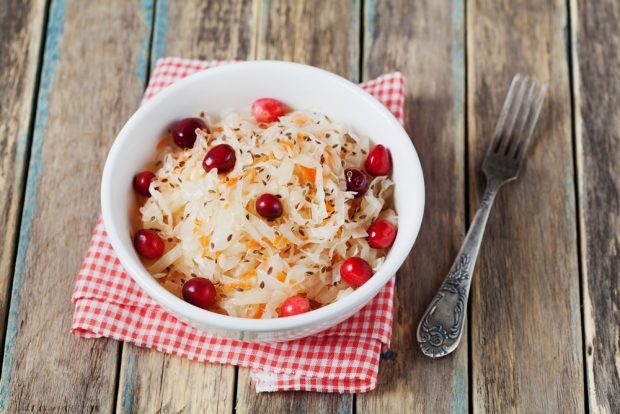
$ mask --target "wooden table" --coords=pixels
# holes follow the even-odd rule
[[[0,8],[0,302],[4,349],[0,388],[1,412],[133,412],[137,413],[202,412],[276,413],[519,412],[531,413],[620,412],[620,175],[616,166],[620,163],[620,6],[617,0],[451,0],[365,0],[333,1],[237,0],[223,1],[141,0],[5,0]],[[360,395],[297,393],[255,394],[246,369],[197,363],[109,340],[85,340],[69,335],[73,284],[99,211],[99,181],[106,154],[117,132],[138,105],[155,58],[171,55],[204,59],[283,59],[315,64],[358,82],[397,69],[407,76],[406,126],[422,160],[427,189],[427,208],[419,239],[398,276],[393,346],[397,358],[381,363],[378,390]],[[519,180],[501,192],[491,217],[474,278],[466,336],[456,354],[436,362],[423,358],[415,342],[415,329],[419,318],[449,268],[479,201],[483,181],[478,168],[511,77],[518,71],[550,82],[550,96],[543,110],[534,147]]]

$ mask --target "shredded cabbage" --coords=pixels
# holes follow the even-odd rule
[[[390,204],[393,182],[387,177],[374,177],[365,196],[358,198],[346,190],[344,171],[346,167],[363,165],[369,150],[369,139],[355,134],[346,126],[334,123],[326,116],[315,112],[297,110],[270,124],[257,124],[252,117],[230,114],[217,123],[209,119],[210,131],[197,130],[198,137],[192,149],[179,150],[168,137],[161,142],[156,162],[156,178],[150,185],[151,196],[139,210],[142,226],[157,231],[166,243],[166,254],[148,266],[149,271],[170,291],[180,296],[184,280],[197,276],[209,278],[215,285],[218,295],[217,311],[233,316],[253,318],[272,318],[278,316],[278,308],[285,299],[301,293],[311,300],[313,309],[340,299],[353,292],[353,288],[340,279],[339,269],[344,258],[361,255],[375,271],[385,258],[386,250],[371,249],[366,241],[368,225],[380,217],[396,224],[397,216]],[[215,169],[206,174],[201,162],[210,147],[221,143],[229,144],[236,152],[236,165],[230,173],[219,175]],[[279,197],[284,209],[283,216],[270,222],[256,214],[254,200],[263,193],[272,193]]]

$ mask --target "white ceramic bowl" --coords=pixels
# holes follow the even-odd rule
[[[104,224],[115,252],[128,273],[154,300],[180,319],[200,329],[225,337],[254,341],[283,341],[307,336],[333,326],[355,313],[371,300],[396,272],[407,256],[417,236],[423,215],[424,201],[423,177],[418,157],[408,135],[389,111],[376,99],[348,80],[318,68],[288,62],[270,61],[254,61],[221,66],[194,74],[167,88],[142,106],[128,121],[118,135],[108,155],[102,178],[101,197]],[[393,161],[392,177],[395,183],[395,207],[399,216],[397,237],[384,263],[370,280],[350,295],[332,304],[305,314],[286,318],[258,320],[233,317],[202,310],[183,301],[161,287],[147,271],[134,250],[130,236],[130,212],[135,198],[132,188],[132,178],[155,154],[157,144],[163,132],[175,121],[190,116],[196,116],[203,111],[208,114],[221,115],[231,112],[249,111],[252,102],[259,97],[274,97],[297,109],[316,109],[340,123],[347,124],[357,133],[370,137],[374,142],[383,144],[390,149]]]

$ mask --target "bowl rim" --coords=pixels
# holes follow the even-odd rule
[[[243,331],[255,333],[268,332],[281,332],[314,325],[336,317],[352,309],[361,309],[388,283],[405,261],[418,235],[424,213],[425,197],[424,178],[418,155],[406,131],[390,111],[379,101],[356,84],[340,76],[322,69],[298,63],[273,60],[236,62],[211,68],[194,73],[174,83],[158,93],[138,108],[125,124],[116,137],[107,156],[102,176],[101,191],[101,203],[103,223],[114,251],[126,271],[151,298],[168,310],[179,315],[186,321],[196,320],[219,329]],[[278,70],[292,70],[329,78],[354,94],[367,105],[371,105],[391,126],[399,131],[402,138],[406,139],[411,158],[414,162],[413,169],[416,175],[411,178],[417,194],[414,207],[407,213],[415,214],[413,224],[406,234],[398,233],[404,239],[399,243],[400,249],[393,251],[390,260],[395,265],[393,270],[386,269],[384,262],[370,280],[347,296],[330,304],[303,314],[282,318],[260,319],[251,319],[219,314],[196,307],[175,296],[160,285],[144,267],[139,260],[134,260],[122,247],[121,236],[116,226],[113,212],[115,208],[107,194],[114,191],[114,184],[111,179],[112,169],[133,129],[149,116],[150,111],[186,85],[198,82],[205,78],[216,77],[223,72],[244,71],[266,65],[270,66]]]

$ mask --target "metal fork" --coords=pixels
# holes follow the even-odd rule
[[[473,271],[492,204],[499,189],[506,183],[516,179],[525,157],[547,90],[547,84],[540,84],[534,80],[517,74],[513,79],[497,123],[493,138],[483,162],[482,169],[485,174],[487,183],[479,208],[474,217],[458,255],[449,273],[422,318],[417,331],[417,340],[424,354],[433,358],[444,356],[455,350],[460,341],[466,314],[467,304]]]

